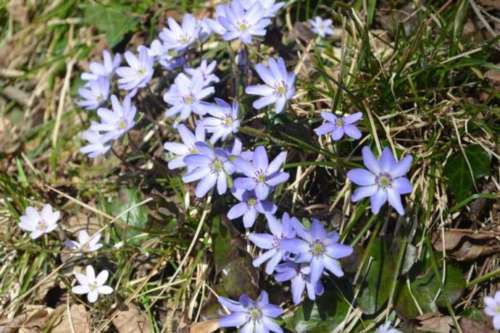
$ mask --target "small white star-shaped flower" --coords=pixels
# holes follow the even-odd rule
[[[75,276],[80,285],[77,285],[72,288],[72,292],[79,295],[83,294],[87,294],[87,298],[90,303],[94,303],[98,298],[99,294],[107,295],[113,293],[113,288],[105,284],[106,280],[108,279],[109,273],[107,270],[102,270],[96,277],[94,269],[92,266],[88,265],[86,268],[85,274],[79,273],[75,273]]]

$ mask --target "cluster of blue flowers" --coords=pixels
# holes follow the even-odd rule
[[[266,147],[260,145],[253,150],[244,150],[243,144],[237,137],[242,119],[238,101],[229,102],[215,97],[212,103],[208,99],[216,93],[214,84],[221,81],[216,74],[217,62],[203,59],[197,67],[188,67],[188,52],[214,34],[226,41],[238,40],[247,46],[257,38],[265,36],[267,27],[284,3],[271,0],[234,0],[229,3],[217,6],[213,18],[198,19],[189,13],[185,15],[180,24],[172,18],[149,47],[139,46],[136,53],[128,51],[122,55],[128,65],[121,66],[122,56],[103,51],[103,64],[94,62],[90,64],[90,71],[82,75],[85,85],[79,92],[81,99],[78,104],[87,110],[97,110],[98,122],[92,122],[90,128],[81,136],[89,143],[80,150],[92,158],[105,154],[111,148],[112,144],[135,125],[136,109],[132,101],[140,90],[148,86],[159,67],[165,71],[180,71],[163,95],[166,106],[165,117],[175,117],[174,126],[182,140],[163,144],[169,156],[168,169],[186,169],[182,178],[185,183],[196,182],[195,195],[200,199],[215,189],[217,194],[224,195],[229,190],[237,201],[226,213],[230,220],[241,219],[248,232],[248,239],[263,252],[252,262],[257,268],[265,263],[265,272],[279,283],[290,281],[293,303],[301,303],[305,291],[308,298],[313,300],[325,290],[320,278],[326,275],[340,277],[344,275],[339,260],[352,254],[353,248],[340,243],[338,233],[326,231],[321,223],[315,219],[306,227],[296,218],[284,212],[279,219],[272,194],[276,187],[286,182],[290,176],[283,168],[287,155],[284,150],[270,160]],[[404,214],[400,195],[412,192],[412,185],[405,176],[411,166],[412,159],[409,155],[398,163],[389,148],[384,149],[380,160],[376,160],[369,148],[363,147],[363,159],[367,169],[350,170],[346,177],[359,186],[351,197],[354,202],[370,196],[372,211],[376,214],[387,200],[400,214]],[[258,96],[251,106],[257,110],[270,106],[276,113],[284,112],[287,104],[295,95],[295,74],[288,71],[283,58],[270,58],[265,62],[253,66],[262,83],[245,87],[246,94]],[[278,307],[269,303],[267,294],[263,292],[256,302],[242,294],[238,302],[221,297],[219,301],[230,313],[220,319],[221,327],[240,327],[242,333],[283,332],[273,320],[284,312]],[[332,140],[337,141],[346,136],[359,140],[362,135],[356,124],[363,117],[361,112],[343,116],[322,112],[325,123],[315,130],[318,135],[331,135]],[[265,217],[270,234],[250,232],[260,213]],[[319,36],[331,35],[330,22],[318,20],[312,23]],[[122,102],[112,91],[122,89]],[[187,119],[196,125],[191,130]],[[119,78],[112,84],[115,75]]]

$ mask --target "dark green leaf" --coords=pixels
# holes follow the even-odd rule
[[[125,6],[115,4],[111,5],[91,4],[87,4],[83,6],[85,22],[96,27],[98,31],[105,34],[110,48],[113,47],[121,41],[125,34],[135,29],[139,21],[135,17],[131,16],[129,9]]]

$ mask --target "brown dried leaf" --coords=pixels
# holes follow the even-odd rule
[[[219,323],[217,319],[212,319],[214,320],[209,320],[198,323],[179,329],[178,333],[210,333],[215,332],[218,328],[219,330]]]
[[[44,328],[47,324],[51,315],[54,310],[50,308],[48,308],[41,306],[28,306],[24,313],[18,316],[11,320],[7,320],[0,322],[0,333],[4,333],[25,332],[35,333],[42,332]]]
[[[494,333],[495,331],[491,325],[491,322],[485,318],[481,321],[477,321],[466,318],[461,318],[459,322],[459,324],[461,328],[463,333]]]
[[[61,318],[63,319],[56,324],[50,332],[53,333],[65,333],[70,332],[87,333],[91,333],[89,315],[84,305],[77,305],[75,304],[70,307],[69,314],[65,305],[63,305],[58,308],[64,311],[64,313]]]
[[[451,330],[452,318],[448,316],[444,316],[437,314],[426,314],[417,318],[419,321],[419,325],[417,329],[420,331],[436,333],[449,333]]]
[[[112,322],[115,327],[119,333],[149,333],[154,331],[150,324],[147,315],[143,312],[134,304],[129,304],[125,309],[116,311],[113,316]]]
[[[458,261],[468,261],[476,259],[476,258],[500,252],[500,245],[496,237],[500,237],[500,233],[497,230],[481,231],[476,232],[472,230],[464,229],[449,229],[444,232],[444,237],[438,232],[433,235],[433,245],[435,250],[439,251],[446,250],[449,256]]]
[[[437,251],[441,251],[443,248],[443,240],[444,242],[444,250],[452,250],[456,248],[462,240],[464,238],[475,240],[489,240],[500,236],[500,233],[494,230],[492,231],[480,231],[476,232],[472,230],[466,229],[447,229],[444,233],[444,237],[441,237],[441,233],[435,233],[433,239],[433,246]]]
[[[493,69],[489,69],[484,75],[486,79],[490,81],[491,84],[495,86],[499,86],[500,84],[500,70]]]

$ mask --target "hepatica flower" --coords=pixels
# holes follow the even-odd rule
[[[152,42],[148,51],[148,55],[154,59],[154,60],[159,62],[162,67],[168,70],[172,70],[181,66],[184,64],[185,60],[183,56],[179,56],[176,51],[170,48],[165,44],[157,39]]]
[[[289,215],[285,213],[282,218],[282,223],[275,217],[271,215],[266,216],[271,234],[267,233],[249,233],[249,240],[264,251],[260,256],[253,260],[253,266],[258,267],[267,261],[265,272],[269,275],[273,273],[276,267],[282,260],[288,251],[281,246],[282,240],[292,239],[295,237],[296,233],[292,224],[292,219]]]
[[[137,111],[135,106],[131,103],[131,96],[127,95],[121,104],[115,95],[111,96],[112,110],[104,108],[100,108],[97,112],[101,122],[92,124],[90,129],[93,131],[103,132],[102,142],[106,142],[110,140],[116,140],[129,130],[136,124],[134,119]]]
[[[278,2],[277,4],[275,0],[238,0],[242,5],[245,9],[249,10],[250,8],[256,4],[260,4],[262,8],[263,12],[263,16],[269,18],[276,16],[277,12],[283,7],[285,3],[283,2]]]
[[[128,66],[119,67],[116,72],[120,78],[118,82],[120,88],[129,91],[134,91],[138,88],[142,88],[146,86],[152,78],[154,73],[154,58],[149,55],[148,48],[141,45],[138,49],[138,56],[129,51],[125,52],[124,57],[128,64]]]
[[[290,261],[277,265],[275,270],[276,272],[275,277],[276,281],[280,282],[291,281],[291,285],[292,299],[295,305],[301,302],[303,293],[306,290],[308,298],[311,300],[315,300],[317,295],[322,295],[324,292],[324,287],[320,280],[315,283],[311,283],[310,276],[311,270],[309,265],[299,264]]]
[[[182,141],[182,143],[174,142],[166,142],[164,145],[164,149],[176,156],[168,162],[168,167],[170,170],[185,167],[184,159],[187,155],[199,153],[197,148],[195,144],[198,142],[205,143],[205,130],[203,126],[197,126],[194,133],[189,130],[185,125],[179,124],[177,128]]]
[[[191,78],[181,72],[176,78],[174,83],[164,95],[163,98],[166,103],[170,105],[170,108],[165,112],[166,116],[173,116],[178,115],[178,119],[182,121],[188,118],[192,112],[196,113],[200,115],[204,115],[205,111],[203,107],[206,103],[202,100],[215,92],[214,87],[206,87],[203,79],[200,75],[196,75]]]
[[[77,250],[83,252],[92,252],[96,251],[102,247],[102,245],[99,241],[101,237],[101,233],[96,233],[90,237],[86,230],[81,230],[78,234],[78,241],[69,240],[65,241],[65,246],[72,250]]]
[[[104,103],[106,102],[109,96],[110,88],[110,80],[104,77],[100,77],[95,80],[90,81],[83,87],[78,90],[78,93],[81,98],[76,104],[87,110],[94,110],[100,107]]]
[[[181,25],[178,24],[173,18],[169,17],[167,21],[169,27],[166,27],[160,32],[159,37],[164,43],[168,47],[177,51],[183,51],[187,49],[197,42],[200,36],[201,27],[197,19],[193,15],[189,14],[184,14]]]
[[[484,302],[486,306],[484,311],[488,316],[492,317],[493,323],[495,330],[500,330],[500,291],[497,291],[493,297],[488,296],[484,298]]]
[[[339,117],[332,113],[328,112],[322,112],[321,115],[325,122],[319,127],[315,131],[317,135],[331,134],[332,140],[337,141],[341,139],[344,135],[344,134],[354,139],[358,139],[361,137],[361,133],[356,126],[356,122],[358,122],[362,117],[362,113],[358,112],[351,115],[348,115],[343,117]]]
[[[334,31],[333,32],[332,20],[330,19],[326,19],[324,20],[320,17],[318,16],[308,21],[311,26],[312,31],[322,38],[324,38],[328,36],[328,35],[332,35]]]
[[[214,143],[221,139],[221,140],[225,141],[229,135],[238,132],[240,125],[240,121],[238,117],[239,113],[239,105],[236,101],[230,104],[219,98],[215,98],[216,104],[208,104],[204,106],[204,109],[211,117],[206,117],[201,120],[202,123],[208,133],[213,133],[210,139],[210,143]]]
[[[91,265],[86,266],[85,274],[79,273],[75,273],[75,276],[79,284],[79,285],[73,287],[72,292],[79,295],[86,294],[89,302],[92,303],[96,302],[100,294],[107,295],[113,293],[113,288],[105,284],[108,278],[109,274],[107,270],[103,270],[96,276],[94,269]]]
[[[377,160],[371,151],[367,146],[362,149],[363,162],[367,169],[353,169],[347,173],[347,177],[354,183],[361,186],[354,191],[351,201],[356,202],[366,197],[370,197],[371,203],[371,209],[374,214],[377,214],[386,201],[401,215],[404,215],[404,209],[401,200],[401,195],[411,193],[412,191],[412,186],[409,180],[405,176],[411,167],[412,161],[412,157],[408,155],[398,162],[395,159],[389,147],[384,148],[381,158]]]
[[[224,40],[229,41],[237,39],[246,44],[251,44],[253,36],[265,36],[266,32],[266,28],[272,21],[266,17],[265,12],[259,2],[246,9],[239,0],[235,0],[230,3],[225,5],[219,5],[216,14],[216,21],[212,25],[213,30],[222,35]]]
[[[243,158],[238,158],[233,162],[239,172],[243,173],[247,177],[236,178],[234,182],[235,187],[248,190],[254,190],[257,198],[262,200],[266,199],[273,188],[278,185],[288,180],[290,174],[280,171],[286,159],[287,152],[281,152],[273,161],[269,163],[267,153],[263,146],[259,146],[254,151],[251,162]]]
[[[50,204],[45,204],[40,212],[33,207],[27,207],[26,211],[20,218],[20,222],[19,227],[23,230],[30,233],[30,237],[33,239],[36,239],[45,234],[47,234],[52,231],[57,227],[57,222],[60,217],[60,212],[54,210]]]
[[[185,72],[192,77],[198,76],[198,74],[202,78],[204,86],[208,86],[213,83],[218,83],[220,80],[214,73],[215,68],[216,70],[217,62],[213,61],[209,64],[206,59],[203,59],[201,63],[198,67],[194,68],[185,68]]]
[[[200,180],[195,189],[195,193],[198,198],[204,197],[208,191],[209,191],[216,185],[219,196],[227,191],[227,182],[228,174],[227,170],[229,162],[228,160],[226,151],[220,148],[212,148],[205,143],[199,142],[195,144],[195,145],[199,152],[195,154],[187,155],[184,159],[184,163],[192,170],[182,177],[183,181],[187,183]]]
[[[220,304],[229,310],[230,314],[222,317],[219,320],[219,327],[237,327],[241,333],[262,333],[269,332],[282,333],[283,331],[280,326],[276,323],[275,319],[283,314],[283,310],[278,306],[269,303],[268,295],[266,291],[262,291],[258,299],[255,301],[251,299],[246,295],[240,296],[239,301],[236,301],[222,297],[217,297]]]
[[[326,232],[320,221],[316,219],[312,219],[312,224],[310,229],[306,229],[299,223],[295,223],[295,228],[297,235],[301,239],[284,240],[282,247],[288,251],[297,255],[295,259],[296,263],[305,263],[310,264],[311,273],[310,277],[311,283],[315,284],[320,279],[323,274],[325,269],[338,277],[342,277],[344,274],[340,264],[339,259],[349,256],[353,251],[352,247],[345,245],[339,243],[339,235],[335,232]]]
[[[257,110],[269,105],[274,104],[276,114],[277,113],[281,113],[284,109],[287,101],[293,97],[295,93],[295,89],[294,85],[295,81],[295,74],[292,72],[287,72],[286,66],[283,58],[270,58],[267,66],[263,64],[257,64],[255,68],[259,76],[264,82],[263,84],[248,86],[245,90],[247,94],[263,96],[253,102],[253,107]]]
[[[388,322],[379,327],[377,329],[375,332],[376,333],[401,333],[401,331],[397,329],[392,327],[390,323],[391,322]]]
[[[251,228],[254,224],[256,219],[259,214],[263,214],[267,216],[269,214],[273,214],[276,212],[277,208],[275,204],[268,200],[261,200],[257,198],[254,191],[248,191],[241,189],[232,189],[233,196],[237,198],[240,202],[235,205],[228,211],[227,215],[228,219],[233,220],[243,216],[243,224],[246,229]]]
[[[110,80],[112,77],[115,71],[121,63],[121,57],[118,53],[113,57],[111,53],[107,50],[103,50],[103,63],[91,62],[89,67],[90,71],[82,73],[81,78],[86,81],[94,81],[100,78],[104,78]]]
[[[81,133],[81,138],[87,141],[88,143],[80,149],[80,152],[87,155],[91,158],[95,158],[99,156],[104,155],[111,147],[111,145],[106,143],[104,136],[97,131],[91,130],[87,130]]]

